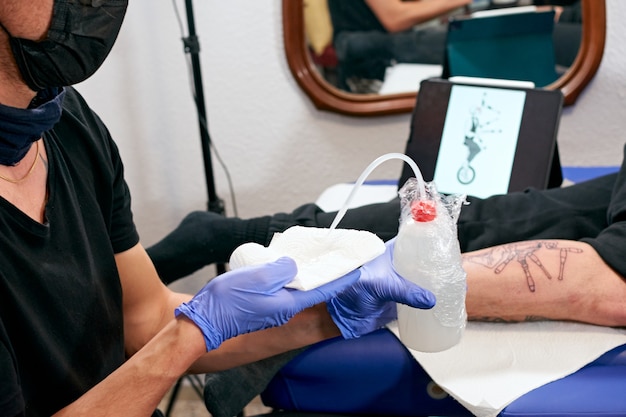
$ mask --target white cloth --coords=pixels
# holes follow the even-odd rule
[[[423,353],[408,349],[414,357],[435,382],[476,416],[483,417],[497,416],[507,405],[529,391],[573,373],[611,349],[626,343],[626,330],[575,323],[546,321],[542,322],[501,324],[495,323],[469,322],[460,343],[446,351],[434,353]],[[387,326],[398,337],[397,321]]]
[[[418,90],[421,81],[429,78],[441,76],[443,68],[441,65],[421,64],[399,63],[386,68],[384,81],[378,93],[382,95],[388,94],[409,93],[413,93]]]
[[[297,276],[286,287],[302,290],[310,290],[344,275],[385,252],[386,247],[383,241],[371,232],[348,229],[335,229],[294,226],[281,233],[275,233],[268,247],[253,243],[247,243],[238,247],[231,256],[229,263],[232,269],[274,261],[283,256],[287,256],[295,260],[298,268]]]

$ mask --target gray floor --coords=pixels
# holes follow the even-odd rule
[[[207,410],[202,399],[198,395],[191,386],[185,386],[184,384],[180,391],[170,417],[210,417],[211,415]],[[269,412],[271,411],[271,409],[263,405],[259,397],[256,397],[244,410],[244,416],[252,416]],[[169,393],[163,400],[159,407],[164,413],[169,403]]]

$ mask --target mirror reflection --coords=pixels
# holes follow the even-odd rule
[[[311,59],[322,78],[331,85],[345,92],[360,94],[391,94],[416,91],[421,79],[442,75],[448,30],[454,24],[476,13],[493,13],[494,8],[509,11],[526,11],[531,6],[536,6],[536,10],[550,15],[551,53],[544,64],[554,68],[553,74],[536,85],[540,87],[549,84],[565,73],[574,61],[580,47],[582,22],[580,0],[547,1],[537,0],[451,0],[447,1],[365,0],[304,0],[304,20],[308,51]],[[528,66],[539,66],[540,62],[529,62]],[[526,28],[540,32],[540,28]]]

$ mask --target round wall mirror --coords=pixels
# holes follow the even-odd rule
[[[318,109],[356,116],[375,116],[411,112],[415,104],[416,92],[393,94],[354,94],[336,88],[323,77],[313,61],[305,33],[304,0],[283,0],[282,7],[285,52],[290,69],[298,84]],[[602,58],[606,33],[606,8],[604,0],[581,0],[582,32],[578,53],[571,66],[555,81],[544,88],[560,89],[564,96],[564,105],[572,105],[580,93],[595,74]]]

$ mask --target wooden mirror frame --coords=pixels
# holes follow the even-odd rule
[[[354,116],[375,116],[411,112],[415,104],[416,93],[408,93],[384,95],[368,94],[352,94],[337,89],[324,80],[315,67],[307,50],[303,20],[303,0],[282,0],[282,7],[284,46],[289,67],[298,84],[313,102],[316,108]],[[562,90],[564,97],[564,105],[572,105],[582,90],[596,73],[603,55],[606,33],[606,6],[604,0],[581,0],[583,26],[580,50],[571,67],[556,81],[545,88]]]

